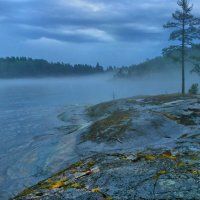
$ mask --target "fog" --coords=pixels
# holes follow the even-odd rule
[[[173,93],[180,92],[181,87],[180,74],[175,73],[170,75],[148,75],[144,77],[134,78],[130,80],[114,79],[112,74],[79,77],[47,79],[0,80],[0,109],[1,113],[0,118],[0,178],[0,199],[6,199],[14,193],[20,191],[23,187],[22,182],[26,185],[30,185],[37,182],[37,181],[50,175],[52,171],[41,174],[41,166],[48,165],[47,160],[55,151],[58,156],[60,154],[58,147],[63,136],[56,133],[55,128],[63,124],[56,116],[69,106],[78,105],[91,105],[105,101],[138,95],[152,95]],[[200,78],[196,75],[187,74],[187,89],[194,83],[200,83]],[[46,139],[41,140],[35,139],[42,135],[48,135]],[[61,166],[55,165],[53,171],[58,170]],[[31,156],[32,160],[27,161]],[[66,160],[63,157],[63,162]]]
[[[16,100],[16,104],[19,101],[29,103],[33,106],[38,104],[51,105],[80,104],[92,104],[110,100],[114,98],[118,99],[121,98],[139,95],[152,95],[173,93],[177,93],[181,91],[181,76],[176,72],[172,74],[161,75],[159,74],[152,74],[136,78],[126,79],[115,79],[112,74],[100,75],[87,76],[81,77],[42,79],[20,79],[0,80],[0,90],[1,106],[4,102],[5,104],[4,99],[9,99],[12,101]],[[200,79],[196,74],[192,74],[188,73],[186,76],[186,90],[188,90],[192,83],[199,83]],[[30,99],[32,101],[27,101]]]

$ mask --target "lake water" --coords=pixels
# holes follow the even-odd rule
[[[49,176],[52,173],[60,169],[65,163],[65,148],[60,148],[61,140],[63,143],[65,135],[58,131],[57,127],[63,126],[65,123],[59,120],[57,116],[61,113],[68,107],[72,107],[75,105],[89,105],[118,98],[126,97],[143,94],[154,94],[178,92],[180,84],[178,80],[167,77],[165,81],[161,78],[158,82],[155,78],[139,80],[131,81],[114,81],[111,75],[103,76],[64,78],[56,79],[0,80],[0,199],[4,200],[20,191],[21,189]],[[56,164],[52,158],[50,163],[49,158],[58,156],[62,164]]]

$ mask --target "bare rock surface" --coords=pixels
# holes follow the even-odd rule
[[[67,154],[69,162],[65,169],[32,187],[26,189],[12,199],[20,200],[37,199],[46,200],[50,199],[89,200],[103,200],[154,199],[200,199],[200,100],[198,96],[162,95],[158,96],[144,96],[118,100],[104,103],[87,108],[81,115],[77,115],[76,123],[73,124],[73,119],[70,119],[69,110],[63,113],[58,117],[66,122],[66,126],[59,129],[67,133],[73,142],[73,146],[69,144],[71,150]],[[78,120],[81,124],[76,124]]]

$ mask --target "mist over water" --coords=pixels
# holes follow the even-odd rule
[[[151,75],[141,78],[140,77],[130,80],[119,80],[113,79],[113,74],[99,75],[93,76],[50,79],[33,79],[11,80],[0,80],[0,144],[0,199],[6,199],[15,192],[20,191],[22,187],[22,181],[26,185],[30,185],[50,175],[53,171],[57,171],[61,166],[57,165],[53,166],[53,170],[43,174],[41,171],[41,166],[48,165],[45,160],[53,154],[59,155],[59,143],[64,136],[58,133],[54,128],[64,124],[56,117],[68,106],[77,105],[89,105],[111,100],[120,98],[129,97],[137,95],[152,95],[173,93],[180,92],[181,87],[180,76],[175,73],[169,76]],[[187,79],[187,89],[194,83],[200,83],[200,78],[195,75],[188,74]]]

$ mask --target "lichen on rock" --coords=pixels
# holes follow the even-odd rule
[[[88,108],[86,112],[91,121],[90,125],[81,130],[79,129],[76,137],[77,141],[75,150],[81,155],[77,161],[51,177],[25,190],[14,198],[16,200],[41,199],[41,200],[54,199],[72,199],[77,200],[100,199],[104,200],[155,199],[200,199],[200,128],[200,117],[199,110],[200,104],[199,97],[195,96],[183,96],[175,94],[176,95],[166,95],[128,98],[105,103]]]
[[[88,141],[93,141],[98,143],[105,142],[109,142],[113,141],[114,142],[122,140],[122,138],[126,131],[130,126],[131,122],[131,118],[132,112],[130,111],[115,111],[107,117],[104,118],[99,120],[95,121],[87,131],[86,133],[82,135],[81,140],[83,142],[90,140]]]

